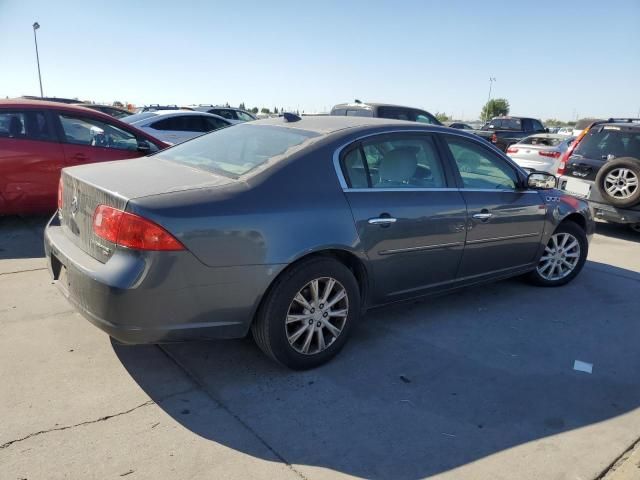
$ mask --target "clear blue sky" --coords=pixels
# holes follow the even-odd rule
[[[497,77],[492,96],[508,98],[514,114],[569,120],[574,116],[637,116],[640,109],[640,0],[524,1],[335,1],[331,0],[259,1],[80,1],[0,0],[0,97],[39,93],[31,24],[37,20],[41,25],[38,35],[44,94],[109,102],[118,100],[136,103],[244,103],[248,106],[297,108],[315,112],[355,98],[412,105],[468,119],[476,118],[487,99],[489,76]]]

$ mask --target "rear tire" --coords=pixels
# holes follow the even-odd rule
[[[623,208],[630,207],[640,202],[640,160],[630,157],[623,157],[606,162],[600,169],[596,177],[596,184],[599,192],[604,199],[613,206]]]
[[[293,265],[276,280],[259,309],[251,328],[254,339],[263,352],[286,367],[297,370],[310,369],[328,362],[341,350],[360,314],[360,293],[358,284],[352,272],[343,264],[333,258],[317,257]]]
[[[571,221],[565,221],[559,225],[549,240],[535,270],[528,274],[527,279],[532,283],[539,286],[550,287],[565,285],[574,279],[582,270],[588,254],[588,243],[585,231],[578,225]]]

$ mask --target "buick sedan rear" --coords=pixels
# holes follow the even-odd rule
[[[288,115],[216,131],[142,159],[63,169],[58,210],[45,231],[45,246],[52,275],[66,296],[89,321],[124,343],[155,343],[187,340],[244,337],[251,330],[258,345],[268,356],[293,369],[311,368],[329,360],[342,348],[360,315],[369,308],[516,275],[525,275],[534,283],[545,286],[561,286],[576,277],[585,262],[593,224],[587,204],[552,188],[556,178],[544,173],[527,174],[503,154],[479,138],[454,129],[397,121],[357,117],[299,117]]]

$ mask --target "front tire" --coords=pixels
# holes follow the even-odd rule
[[[313,368],[328,362],[340,351],[346,342],[350,332],[360,313],[360,293],[358,284],[353,274],[345,265],[334,259],[325,257],[319,257],[303,261],[287,270],[278,278],[263,302],[251,327],[254,339],[263,352],[281,364],[292,369],[301,370]]]
[[[588,243],[585,231],[575,223],[568,220],[560,224],[549,240],[535,270],[528,275],[528,279],[534,284],[541,286],[550,287],[565,285],[574,279],[582,269],[586,260],[588,252]]]

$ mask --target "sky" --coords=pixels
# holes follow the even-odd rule
[[[491,97],[508,99],[513,115],[570,120],[580,117],[640,116],[640,0],[472,1],[387,0],[204,1],[176,0],[91,2],[70,0],[0,0],[0,98],[39,94],[32,23],[36,21],[42,26],[37,32],[44,96],[69,97],[110,103],[116,100],[140,105],[152,103],[184,105],[206,103],[293,109],[308,112],[326,111],[336,104],[356,99],[413,106],[467,120],[477,119],[489,93],[489,77],[495,77]]]

